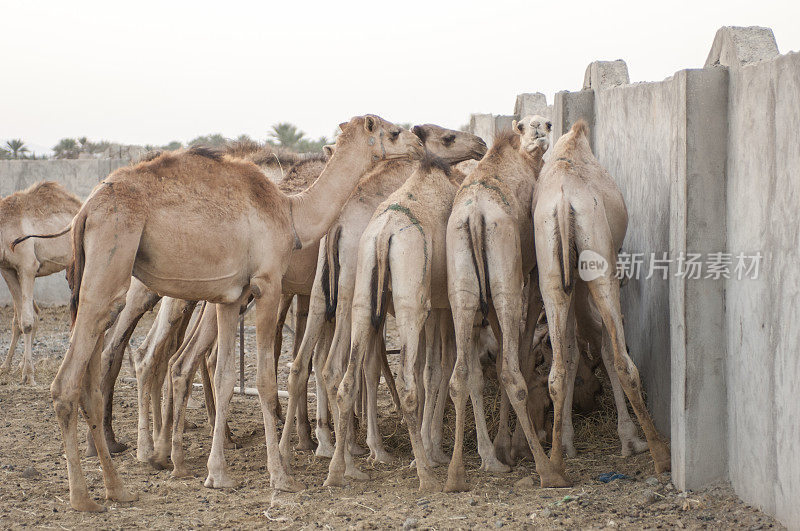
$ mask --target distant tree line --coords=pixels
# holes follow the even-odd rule
[[[319,152],[325,144],[332,143],[334,139],[330,139],[324,136],[314,139],[309,138],[294,124],[287,122],[282,122],[274,125],[267,133],[265,144],[279,147],[298,153]],[[53,148],[53,159],[76,159],[83,155],[96,156],[112,148],[119,147],[118,144],[103,140],[95,142],[85,137],[75,138],[62,138]],[[197,136],[187,143],[186,147],[200,146],[219,147],[233,141],[245,143],[259,143],[247,135],[241,135],[234,139],[229,139],[218,133]],[[0,159],[27,159],[36,158],[43,159],[48,157],[41,155],[37,156],[31,152],[22,139],[10,139],[0,149]],[[147,150],[176,150],[185,147],[182,142],[175,140],[163,145],[144,145]],[[404,127],[410,128],[411,124],[400,124]]]

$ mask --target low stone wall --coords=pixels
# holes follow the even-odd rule
[[[127,159],[77,159],[75,160],[0,160],[0,196],[7,196],[15,191],[24,189],[37,182],[44,181],[56,181],[62,184],[69,190],[83,199],[87,197],[96,184],[114,170],[129,163]],[[37,279],[34,286],[34,295],[38,304],[45,306],[69,304],[69,291],[64,273],[58,273],[47,277]],[[9,305],[13,303],[5,282],[0,282],[0,305]]]

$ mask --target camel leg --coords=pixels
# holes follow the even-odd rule
[[[278,314],[275,332],[273,351],[274,355],[274,365],[276,373],[276,381],[279,368],[279,361],[282,350],[283,340],[283,330],[287,314],[291,307],[292,302],[294,298],[294,294],[282,294]],[[279,400],[276,404],[276,415],[278,419],[285,422],[284,416]]]
[[[367,444],[370,450],[369,460],[381,463],[391,463],[393,459],[390,453],[385,449],[379,429],[378,418],[377,395],[378,387],[381,375],[382,358],[385,354],[385,347],[381,334],[374,334],[372,338],[373,344],[369,351],[375,355],[370,355],[365,362],[366,387],[365,392],[367,400],[366,408]]]
[[[141,462],[147,462],[154,449],[154,445],[150,428],[150,393],[153,358],[152,349],[153,338],[157,321],[151,328],[142,344],[132,353],[137,381],[137,396],[138,416],[137,439],[137,460]]]
[[[393,290],[396,322],[403,357],[401,370],[398,376],[398,388],[403,408],[403,416],[408,428],[420,484],[419,492],[438,492],[442,490],[441,484],[436,477],[428,460],[421,433],[418,406],[419,396],[418,375],[417,358],[419,354],[422,333],[428,313],[423,305],[416,304],[419,300],[417,294],[419,288],[413,290],[413,284],[419,285],[419,279],[413,279],[404,274],[404,280],[393,276]],[[429,335],[433,344],[435,325]]]
[[[199,365],[205,366],[205,354],[212,348],[217,336],[216,310],[214,306],[205,302],[201,315],[176,356],[171,368],[173,417],[171,444],[171,458],[173,465],[172,477],[188,477],[192,475],[185,466],[185,455],[183,441],[185,426],[186,407],[192,390],[192,381]],[[213,404],[213,395],[209,403]]]
[[[77,408],[81,393],[82,382],[89,387],[89,401],[84,401],[84,407],[89,403],[92,415],[93,434],[103,470],[107,497],[122,501],[128,501],[134,498],[123,486],[111,460],[106,442],[99,429],[102,423],[102,406],[99,401],[99,371],[90,371],[93,375],[84,381],[89,363],[96,354],[98,362],[103,331],[108,328],[123,306],[138,242],[137,234],[118,234],[113,252],[104,241],[97,238],[92,238],[92,252],[86,254],[86,261],[82,276],[79,305],[69,347],[60,368],[51,385],[51,395],[64,442],[70,488],[70,503],[73,508],[83,511],[103,511],[103,507],[90,498],[81,466],[77,438]],[[88,221],[84,241],[91,236]],[[115,260],[108,262],[107,257],[114,254]]]
[[[477,334],[473,330],[473,317],[478,307],[477,291],[460,290],[455,293],[451,293],[456,349],[456,358],[449,385],[449,392],[455,407],[456,418],[454,447],[448,470],[447,480],[444,488],[445,492],[459,492],[469,490],[463,460],[463,452],[466,406],[466,402],[469,392],[470,359],[475,353],[472,347],[477,338]]]
[[[290,492],[296,492],[305,488],[303,484],[293,478],[289,470],[289,464],[282,459],[276,427],[275,405],[277,401],[277,385],[274,353],[270,351],[274,346],[274,341],[270,341],[275,330],[278,307],[280,300],[280,275],[272,275],[266,278],[255,279],[261,289],[261,296],[255,301],[256,317],[257,361],[257,386],[264,420],[267,451],[267,465],[270,476],[270,486],[275,489]]]
[[[483,377],[483,370],[479,359],[480,353],[477,349],[478,343],[477,339],[480,332],[480,328],[472,332],[474,338],[470,346],[472,354],[469,358],[469,377],[468,382],[470,397],[473,408],[478,446],[478,452],[481,458],[481,470],[497,473],[506,473],[510,471],[510,467],[503,463],[498,459],[492,442],[488,434],[488,429],[483,401],[484,382]]]
[[[424,330],[425,334],[425,355],[422,381],[424,394],[422,418],[420,431],[428,462],[432,467],[437,464],[432,455],[432,441],[431,430],[436,403],[437,395],[439,391],[442,376],[441,345],[439,330],[442,310],[434,310],[425,324]]]
[[[16,271],[9,269],[0,269],[0,273],[6,282],[10,293],[11,293],[14,307],[14,314],[12,322],[12,337],[10,347],[7,355],[0,369],[0,374],[2,374],[10,372],[12,360],[21,334],[20,313],[22,302],[21,290]]]
[[[625,341],[619,299],[619,283],[615,278],[608,276],[604,276],[589,282],[589,287],[594,303],[602,317],[604,325],[609,337],[608,341],[613,349],[614,365],[622,387],[635,412],[646,437],[655,465],[656,472],[660,473],[670,470],[670,452],[668,446],[656,429],[643,399],[641,383],[638,370],[628,354]]]
[[[618,419],[618,424],[617,429],[621,444],[621,452],[623,457],[627,457],[648,450],[648,444],[638,436],[638,430],[629,413],[624,392],[622,388],[618,374],[614,367],[614,353],[607,333],[603,332],[602,337],[602,348],[601,346],[602,359],[607,371],[612,388]]]
[[[562,442],[568,457],[573,458],[578,454],[574,446],[574,431],[572,417],[574,390],[574,386],[580,360],[580,353],[576,342],[571,340],[564,360],[566,371],[566,377],[564,387],[564,404],[562,432]],[[574,334],[573,330],[567,332]]]
[[[511,440],[511,432],[509,427],[510,407],[510,403],[501,379],[499,383],[501,404],[498,416],[498,430],[493,443],[497,457],[504,463],[510,466],[514,466],[514,459],[512,455]],[[496,358],[496,372],[498,376],[502,374],[502,362],[503,356],[501,355]]]
[[[211,391],[206,397],[207,413],[210,419],[209,423],[211,427],[211,435],[213,436],[216,419],[215,392],[215,387],[213,383],[210,387]],[[205,362],[206,370],[212,379],[216,372],[218,353],[218,344],[215,345],[209,352]],[[233,449],[237,447],[234,441],[228,424],[226,419],[225,428],[225,436],[224,449]]]
[[[17,278],[19,282],[21,300],[21,304],[19,308],[19,325],[22,332],[24,345],[23,356],[21,364],[22,373],[20,382],[24,385],[35,385],[32,346],[36,330],[38,327],[38,317],[33,297],[35,271],[29,271],[25,270],[17,273]]]
[[[334,324],[323,324],[322,337],[314,348],[313,355],[313,365],[315,373],[315,381],[317,404],[316,424],[315,433],[318,442],[315,455],[319,457],[332,458],[334,450],[333,442],[330,426],[330,411],[327,392],[321,373],[326,361],[327,355],[330,350],[334,329]]]
[[[439,325],[440,337],[439,336],[442,368],[436,400],[436,404],[432,416],[430,430],[430,452],[433,465],[444,465],[448,463],[449,459],[442,449],[442,434],[445,409],[449,399],[448,388],[455,361],[455,356],[453,340],[453,322],[450,310],[446,309],[441,312]]]
[[[294,356],[288,379],[289,402],[287,407],[284,426],[279,445],[281,454],[284,460],[288,462],[292,455],[291,438],[297,416],[300,412],[300,403],[307,400],[304,390],[307,386],[310,370],[310,362],[324,324],[324,313],[325,309],[324,300],[317,296],[312,299],[309,309],[304,333]],[[318,454],[325,451],[325,443],[330,444],[330,439],[320,435],[320,418],[318,405],[317,428],[317,435],[320,443],[317,449]],[[320,394],[320,371],[315,359],[314,367],[316,372],[318,404],[323,398],[324,392]],[[295,339],[296,344],[299,336],[296,330]]]
[[[102,333],[98,338],[87,367],[82,386],[80,402],[82,408],[94,442],[103,471],[107,499],[119,502],[129,502],[137,500],[138,496],[130,492],[124,487],[121,478],[113,465],[110,453],[106,444],[105,434],[102,426],[103,410],[103,400],[100,388]]]
[[[373,341],[371,335],[377,333],[372,327],[369,308],[368,304],[359,303],[352,306],[352,317],[353,327],[351,335],[352,345],[347,368],[338,386],[331,385],[331,381],[326,382],[331,390],[338,388],[336,396],[336,405],[334,413],[336,440],[334,452],[324,486],[343,486],[345,476],[357,479],[368,479],[367,475],[356,466],[349,446],[350,432],[353,428],[353,409],[357,393],[356,379],[359,375],[365,355]],[[338,332],[340,322],[337,315],[337,330],[334,335]],[[330,355],[326,365],[332,365]],[[330,378],[335,377],[335,371]]]
[[[230,488],[235,486],[235,481],[229,476],[224,455],[224,450],[226,435],[226,423],[236,377],[234,369],[235,361],[234,351],[235,341],[235,332],[241,304],[237,302],[227,304],[216,304],[218,332],[216,366],[213,373],[214,387],[214,399],[216,410],[212,443],[211,449],[207,464],[208,475],[203,485],[209,488]],[[270,413],[274,415],[274,408]]]
[[[113,454],[127,450],[128,446],[117,441],[112,427],[113,413],[113,396],[115,384],[121,368],[126,348],[135,329],[141,317],[159,301],[160,297],[137,280],[133,280],[126,296],[126,303],[110,333],[106,334],[106,343],[101,357],[104,370],[101,386],[104,406],[103,427],[109,449]],[[87,456],[96,456],[96,451],[92,437],[87,435]]]
[[[298,405],[298,410],[296,416],[298,443],[297,450],[312,451],[317,447],[311,438],[311,430],[308,412],[308,382],[310,370],[302,386],[302,398]],[[297,295],[296,298],[292,360],[296,357],[298,352],[300,343],[304,335],[309,311],[310,299],[308,295]]]

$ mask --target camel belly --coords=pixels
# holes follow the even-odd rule
[[[178,223],[171,226],[163,223],[155,224],[149,223],[142,235],[132,274],[159,295],[191,300],[204,300],[223,303],[236,301],[248,285],[252,269],[249,259],[249,244],[240,227],[222,224],[202,230],[191,231],[189,227]]]

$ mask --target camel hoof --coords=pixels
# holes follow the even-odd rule
[[[128,445],[118,442],[112,438],[111,440],[107,440],[107,444],[110,454],[118,454],[124,452],[128,449]],[[95,450],[95,456],[96,454],[96,448]],[[88,456],[88,451],[87,454]]]
[[[138,500],[138,495],[130,491],[123,487],[119,487],[119,488],[107,490],[106,499],[118,502],[133,502]]]
[[[148,463],[150,458],[154,452],[154,447],[147,448],[143,446],[138,446],[136,456],[137,461],[144,463]]]
[[[510,444],[508,445],[495,445],[495,453],[497,457],[501,462],[510,466],[514,466],[514,461],[513,452]]]
[[[369,480],[369,475],[361,470],[355,466],[351,466],[346,469],[345,473],[345,477],[355,480],[360,481],[365,481]]]
[[[328,458],[329,459],[333,457],[334,451],[334,447],[330,443],[326,444],[320,443],[317,447],[314,454],[318,457]]]
[[[233,488],[236,486],[236,482],[228,476],[227,472],[223,472],[218,474],[212,474],[210,471],[208,476],[203,485],[208,488],[222,489],[223,488]]]
[[[393,462],[393,458],[391,454],[384,449],[379,449],[381,450],[371,451],[369,456],[368,461],[375,463],[387,464],[391,464]]]
[[[565,451],[568,457],[573,458],[577,457],[577,452],[575,448],[572,444],[568,445],[565,445]]]
[[[148,461],[153,468],[157,470],[163,470],[168,469],[170,465],[167,457],[163,456],[153,455]]]
[[[496,459],[486,461],[482,462],[481,469],[482,470],[493,473],[507,473],[511,471],[510,467]]]
[[[176,466],[171,473],[170,477],[174,479],[190,478],[195,476],[187,469],[181,466],[181,467]]]
[[[301,438],[298,443],[295,449],[299,451],[313,451],[318,447],[309,436],[308,438]]]
[[[634,438],[622,440],[622,457],[630,457],[638,454],[648,450],[649,448],[647,442],[635,436]]]
[[[238,443],[234,440],[230,438],[226,439],[226,440],[224,444],[224,449],[230,450],[233,449],[241,449],[242,445]]]
[[[434,466],[438,467],[446,465],[450,463],[450,458],[440,449],[432,452],[428,457],[430,463]]]
[[[84,512],[90,512],[99,513],[108,511],[106,507],[88,498],[80,500],[70,500],[70,504],[74,510]]]
[[[554,472],[549,472],[551,473],[540,474],[540,483],[541,487],[548,488],[558,488],[569,487],[573,484],[561,474]]]
[[[366,455],[369,451],[370,450],[364,448],[359,445],[354,443],[350,447],[350,454],[354,456],[361,456]]]
[[[465,470],[463,464],[459,466],[454,467],[452,461],[448,470],[448,476],[444,488],[444,492],[452,493],[455,492],[464,492],[469,490],[469,486],[467,482]]]
[[[305,489],[305,485],[287,474],[283,475],[283,476],[271,481],[270,482],[272,488],[280,491],[293,493],[301,491]]]
[[[424,480],[420,479],[419,493],[433,493],[442,492],[443,488],[441,483],[438,479],[431,478]]]
[[[325,487],[345,487],[344,474],[340,471],[329,471],[328,475],[323,485]]]

